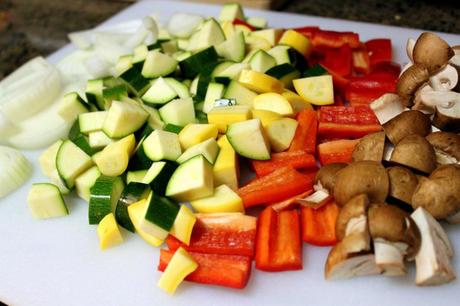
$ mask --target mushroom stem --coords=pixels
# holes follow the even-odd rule
[[[407,244],[400,242],[391,242],[381,238],[375,238],[373,242],[375,255],[375,260],[378,267],[382,269],[384,275],[393,276],[398,276],[406,274],[406,269],[404,263],[404,256],[406,252],[407,248]]]
[[[383,95],[379,98],[373,101],[370,105],[371,108],[374,112],[380,124],[384,124],[404,111],[404,107],[403,106],[400,98],[397,94],[388,93]]]
[[[370,237],[368,231],[368,223],[367,216],[365,215],[360,215],[360,216],[352,218],[348,221],[345,231],[345,236],[351,235],[353,234],[360,233],[369,241]]]
[[[449,91],[455,88],[458,82],[458,73],[456,68],[451,65],[447,65],[443,69],[434,75],[430,77],[430,81],[429,81],[432,88],[436,91]]]
[[[413,38],[409,38],[407,41],[406,46],[406,51],[407,55],[411,62],[413,62],[413,50],[416,42]]]
[[[460,103],[460,93],[453,92],[451,91],[447,92],[443,91],[422,91],[420,94],[424,104],[434,107],[441,107],[447,109],[453,107],[455,103]]]

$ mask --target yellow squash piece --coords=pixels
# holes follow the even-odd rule
[[[183,150],[185,150],[190,147],[194,145],[202,142],[210,138],[216,138],[218,134],[218,130],[216,124],[187,124],[180,132],[178,136],[180,144]]]
[[[259,72],[251,70],[243,69],[239,77],[238,81],[245,87],[258,93],[265,93],[269,92],[282,93],[284,88],[284,86],[282,82],[266,74]]]
[[[293,84],[298,94],[308,102],[315,105],[328,105],[334,103],[334,96],[333,83],[332,76],[328,75],[321,75],[323,76],[308,77],[294,80]]]
[[[178,213],[171,229],[170,234],[187,245],[189,245],[194,225],[196,221],[196,218],[193,212],[185,205],[181,205],[180,209]]]
[[[220,185],[214,189],[214,194],[210,197],[209,197],[189,202],[195,210],[200,213],[219,213],[240,212],[244,213],[244,208],[242,200],[235,191],[231,189],[226,185]]]
[[[218,156],[214,164],[213,171],[214,184],[217,186],[224,184],[236,191],[238,189],[239,171],[238,157],[236,153],[233,148],[228,141],[225,135],[218,139],[218,143],[220,150]]]
[[[297,121],[291,118],[281,118],[283,119],[276,120],[269,123],[266,129],[266,131],[272,150],[276,152],[281,152],[288,149],[293,139],[298,125]]]
[[[100,242],[100,246],[103,250],[117,245],[122,243],[123,239],[120,231],[114,216],[112,212],[103,218],[98,225],[97,229],[97,233],[99,237]]]
[[[144,216],[145,212],[147,208],[148,202],[146,199],[144,199],[132,204],[128,206],[128,213],[136,231],[142,239],[152,246],[156,247],[160,246],[164,241],[144,231],[140,227],[140,223]]]
[[[121,139],[106,146],[102,151],[97,154],[93,155],[93,159],[98,167],[102,174],[109,176],[118,176],[124,173],[127,168],[129,161],[130,156],[134,150],[136,144],[134,135],[132,134]]]
[[[271,111],[279,114],[282,116],[293,116],[294,112],[292,107],[288,100],[280,94],[276,93],[265,93],[261,94],[254,98],[254,109],[265,110]]]
[[[279,44],[282,44],[290,46],[295,49],[302,54],[302,55],[307,56],[311,53],[312,47],[312,45],[309,39],[295,30],[288,30],[284,32],[279,41]]]
[[[234,106],[230,106],[216,107],[211,110],[208,114],[208,123],[216,125],[220,133],[225,133],[228,125],[232,123],[246,120],[251,119],[251,114],[249,105],[236,105]]]
[[[250,112],[252,112],[252,117],[260,119],[262,124],[265,129],[269,123],[275,120],[282,118],[282,117],[283,116],[278,113],[272,111],[261,109],[254,109]]]
[[[266,29],[262,30],[254,31],[249,35],[265,39],[270,45],[272,47],[277,44],[284,31],[283,29]]]
[[[305,109],[312,109],[312,105],[300,96],[293,92],[289,90],[285,90],[282,94],[282,96],[286,98],[289,102],[294,110],[294,114],[296,114],[302,110]]]
[[[181,247],[177,249],[167,267],[163,273],[158,283],[158,287],[164,290],[169,294],[173,294],[179,285],[185,278],[188,275],[197,269],[198,265],[191,255],[184,249]]]

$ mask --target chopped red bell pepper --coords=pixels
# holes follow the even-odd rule
[[[364,74],[368,74],[371,70],[370,60],[368,52],[364,45],[362,45],[357,49],[353,50],[352,54],[352,58],[353,68],[355,72]]]
[[[341,76],[337,73],[332,70],[326,68],[327,71],[328,69],[328,73],[332,76],[333,80],[334,91],[338,91],[341,92],[345,91],[349,83],[350,82],[348,78]]]
[[[356,48],[360,46],[359,36],[357,33],[351,32],[342,32],[322,30],[319,30],[314,33],[312,40],[313,47],[321,47],[338,48],[344,45],[348,45],[352,48]]]
[[[308,153],[314,154],[316,147],[316,138],[318,121],[316,112],[311,109],[304,109],[298,113],[296,118],[298,122],[298,126],[296,130],[295,135],[293,139],[289,148],[289,151],[295,151],[304,150]]]
[[[311,183],[309,179],[290,166],[280,168],[269,174],[254,180],[237,190],[240,197],[241,197],[246,208],[262,204],[267,205],[270,203],[281,201],[311,189]]]
[[[356,105],[360,105],[364,104],[367,105],[382,95],[386,93],[396,93],[396,88],[397,78],[393,77],[388,74],[370,74],[365,76],[359,77],[355,77],[351,78],[350,82],[345,92],[345,96],[347,100],[352,106]]]
[[[342,97],[340,96],[342,95],[336,94],[334,97],[334,104],[332,105],[337,106],[343,106],[345,105]]]
[[[398,79],[401,71],[401,67],[398,63],[392,62],[381,62],[376,64],[371,68],[370,76],[371,75],[378,76],[382,78],[385,78],[396,80]]]
[[[340,76],[345,77],[351,75],[352,59],[352,51],[349,45],[345,44],[338,48],[327,48],[324,52],[324,58],[319,63],[329,71],[329,70],[333,71]]]
[[[255,172],[258,177],[261,177],[270,173],[281,167],[292,166],[294,169],[311,168],[316,166],[316,161],[314,156],[302,150],[295,151],[289,151],[277,153],[273,153],[270,160],[263,161],[253,160],[251,162]]]
[[[340,139],[342,140],[338,140],[322,143],[318,147],[318,157],[320,162],[323,166],[332,163],[336,163],[340,162],[345,163],[352,163],[352,154],[355,147],[359,141],[358,139],[352,140],[344,139]]]
[[[251,271],[251,258],[247,256],[213,254],[212,254],[190,252],[190,254],[197,263],[198,267],[195,271],[188,275],[185,280],[198,283],[205,284],[222,286],[240,289],[245,287],[248,281]],[[175,251],[160,249],[160,261],[158,267],[158,271],[164,271],[169,263]]]
[[[234,19],[232,23],[235,25],[241,25],[246,27],[252,31],[258,30],[255,27],[240,19],[236,18],[237,19]]]
[[[256,218],[251,216],[233,213],[227,214],[197,214],[197,220],[193,229],[189,245],[186,245],[174,237],[169,235],[166,241],[169,249],[174,250],[182,247],[188,251],[203,253],[246,256],[253,257],[254,253],[254,247],[256,232]]]
[[[256,264],[256,268],[265,271],[274,271],[297,270],[302,269],[302,249],[300,235],[299,215],[297,210],[292,210],[276,212],[271,207],[267,207],[259,216],[256,243],[256,253],[255,258]]]
[[[369,54],[371,66],[373,66],[381,62],[392,62],[392,45],[390,39],[373,39],[366,42],[365,41],[365,45]]]
[[[328,246],[333,245],[337,242],[336,238],[335,229],[336,220],[339,212],[339,207],[334,202],[330,202],[317,209],[306,207],[301,207],[301,217],[302,239],[305,242],[319,246]]]
[[[319,27],[315,26],[307,26],[305,27],[295,28],[294,30],[307,37],[310,39],[312,39],[315,33],[319,30],[320,30]]]
[[[351,106],[355,106],[368,105],[380,97],[387,92],[385,91],[378,90],[364,89],[355,90],[351,89],[347,89],[345,93],[345,97]]]

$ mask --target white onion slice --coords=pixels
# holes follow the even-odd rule
[[[193,32],[199,24],[203,21],[203,17],[197,15],[181,13],[175,13],[170,19],[167,26],[167,29],[171,35],[181,38],[186,38],[190,37]]]
[[[30,163],[22,154],[22,153],[14,149],[4,146],[0,146],[0,198],[1,198],[12,192],[21,186],[30,176],[32,172],[32,167]]]
[[[111,65],[105,60],[96,55],[93,57],[91,57],[85,60],[83,63],[87,70],[91,75],[91,76],[95,78],[99,78],[106,77],[111,75]]]

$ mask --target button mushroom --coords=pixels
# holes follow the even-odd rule
[[[388,93],[381,96],[370,104],[371,109],[373,110],[380,124],[384,124],[404,111],[404,108],[402,104],[401,98],[396,94]]]
[[[412,134],[414,135],[408,135],[398,142],[393,151],[389,162],[395,163],[406,166],[413,169],[426,173],[431,173],[436,167],[436,156],[433,148],[429,142],[422,136]]]
[[[390,182],[390,189],[389,196],[404,203],[411,204],[413,194],[418,184],[418,179],[416,175],[410,170],[404,167],[399,166],[395,166],[387,169],[388,174]]]
[[[344,205],[340,211],[336,221],[336,236],[338,241],[342,241],[346,236],[352,235],[356,235],[361,234],[370,244],[370,240],[367,216],[367,212],[369,204],[368,198],[365,194],[361,194],[356,196],[351,199]]]
[[[383,157],[384,150],[385,144],[385,132],[379,132],[375,133],[369,134],[361,138],[358,143],[355,147],[352,154],[352,161],[371,160],[381,162]]]
[[[437,98],[442,98],[442,102],[447,104],[449,107],[437,106],[434,117],[432,121],[433,125],[442,130],[445,131],[457,133],[460,133],[460,93],[451,92],[447,92],[448,95],[441,96],[440,94]],[[432,93],[437,93],[436,91]]]
[[[375,202],[379,203],[384,202],[388,194],[389,188],[389,180],[385,168],[380,163],[373,161],[359,161],[351,164],[337,172],[334,189],[334,197],[338,205],[342,206],[353,197],[360,194],[366,194],[371,202]]]
[[[421,247],[415,258],[416,266],[416,284],[420,286],[433,285],[440,285],[452,281],[456,276],[449,259],[453,256],[453,249],[447,235],[441,226],[424,208],[419,208],[410,215],[420,230],[421,238]]]
[[[402,99],[403,106],[409,107],[413,105],[413,97],[418,88],[428,81],[430,75],[428,70],[426,67],[419,65],[412,65],[405,70],[401,75],[398,81],[397,86],[397,92]]]
[[[395,276],[405,274],[406,272],[404,261],[405,258],[412,259],[418,251],[420,244],[420,233],[416,225],[407,213],[395,206],[383,204],[374,204],[369,209],[368,216],[370,233],[373,239],[375,257],[376,263],[382,270],[385,275]]]
[[[386,123],[383,126],[385,133],[389,140],[395,145],[402,139],[407,136],[414,134],[422,136],[426,136],[431,130],[431,123],[429,117],[423,113],[419,111],[415,110],[409,110],[403,112]]]
[[[435,74],[430,77],[429,82],[432,88],[436,91],[449,91],[455,88],[458,82],[458,73],[456,68],[455,68],[451,65],[447,65],[441,70]]]
[[[413,61],[416,65],[420,65],[426,67],[430,74],[436,73],[438,71],[446,65],[450,59],[454,56],[454,52],[450,46],[441,38],[437,35],[429,32],[425,32],[420,35],[415,44],[413,50]]]
[[[429,134],[426,138],[434,148],[436,155],[436,159],[438,164],[445,164],[460,163],[460,135],[453,133],[445,132],[439,131],[441,132],[434,132]]]

